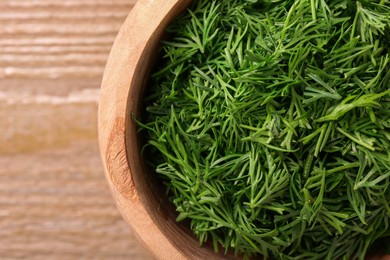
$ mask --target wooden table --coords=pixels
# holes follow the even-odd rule
[[[101,78],[108,54],[117,31],[136,0],[0,0],[0,259],[146,259],[150,258],[138,244],[117,211],[106,186],[97,145],[97,108]]]

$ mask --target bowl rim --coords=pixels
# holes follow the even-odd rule
[[[130,89],[139,69],[139,60],[147,58],[142,50],[146,49],[151,43],[153,33],[164,28],[168,21],[161,16],[166,13],[174,15],[185,7],[188,1],[166,0],[161,1],[139,0],[133,8],[119,31],[112,48],[107,62],[102,81],[98,113],[98,135],[100,151],[105,171],[106,180],[112,195],[121,214],[143,246],[151,252],[154,256],[165,259],[172,258],[186,258],[169,240],[160,230],[149,214],[140,199],[140,195],[133,178],[128,163],[128,156],[126,148],[126,122],[128,106],[128,97]],[[149,13],[155,13],[154,17],[145,23]],[[141,32],[137,32],[137,28],[142,28]]]

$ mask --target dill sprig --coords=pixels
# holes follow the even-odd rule
[[[144,155],[167,186],[167,192],[178,211],[177,220],[190,219],[191,228],[203,245],[209,239],[217,252],[221,247],[247,257],[260,255],[282,259],[363,259],[374,242],[390,235],[389,223],[390,209],[390,71],[389,52],[390,42],[390,2],[386,0],[367,1],[315,0],[236,0],[222,1],[196,0],[187,13],[178,18],[168,29],[170,37],[163,42],[160,62],[153,74],[148,96],[145,100],[147,117],[139,126],[148,132],[148,142],[144,148]]]

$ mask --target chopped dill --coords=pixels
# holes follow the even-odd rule
[[[144,100],[146,119],[138,125],[147,132],[148,141],[144,148],[144,155],[167,186],[167,193],[178,212],[177,220],[190,219],[190,227],[203,245],[209,239],[214,245],[215,250],[231,250],[245,258],[260,255],[266,258],[289,259],[363,259],[374,242],[390,236],[389,222],[390,210],[390,0],[233,0],[225,1],[195,0],[187,13],[178,18],[168,29],[169,37],[163,42],[160,62],[153,73],[147,96]]]

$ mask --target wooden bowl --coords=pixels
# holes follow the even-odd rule
[[[156,179],[155,174],[149,172],[141,160],[140,151],[140,143],[136,124],[132,118],[132,114],[139,115],[143,89],[148,80],[149,74],[160,40],[167,25],[190,4],[191,0],[139,0],[128,17],[121,29],[112,48],[106,67],[101,88],[101,98],[99,108],[99,143],[107,180],[110,189],[118,208],[126,221],[144,246],[158,259],[222,259],[233,258],[232,254],[227,256],[222,253],[216,254],[210,245],[200,247],[198,241],[186,225],[180,224],[175,221],[177,215],[173,206],[169,204],[165,197],[164,188]],[[371,259],[390,259],[389,256],[379,256]]]
[[[164,189],[158,182],[154,174],[149,174],[141,159],[140,152],[140,145],[135,122],[131,119],[133,114],[139,115],[144,84],[148,81],[149,71],[158,47],[158,43],[162,36],[167,25],[190,4],[191,0],[139,0],[126,20],[119,33],[112,48],[106,67],[102,83],[99,110],[99,143],[107,180],[110,189],[118,208],[126,221],[144,246],[158,259],[181,259],[185,258],[198,259],[227,259],[222,255],[215,254],[211,246],[200,247],[198,241],[189,229],[182,224],[177,224],[175,209],[167,201],[164,194]]]

